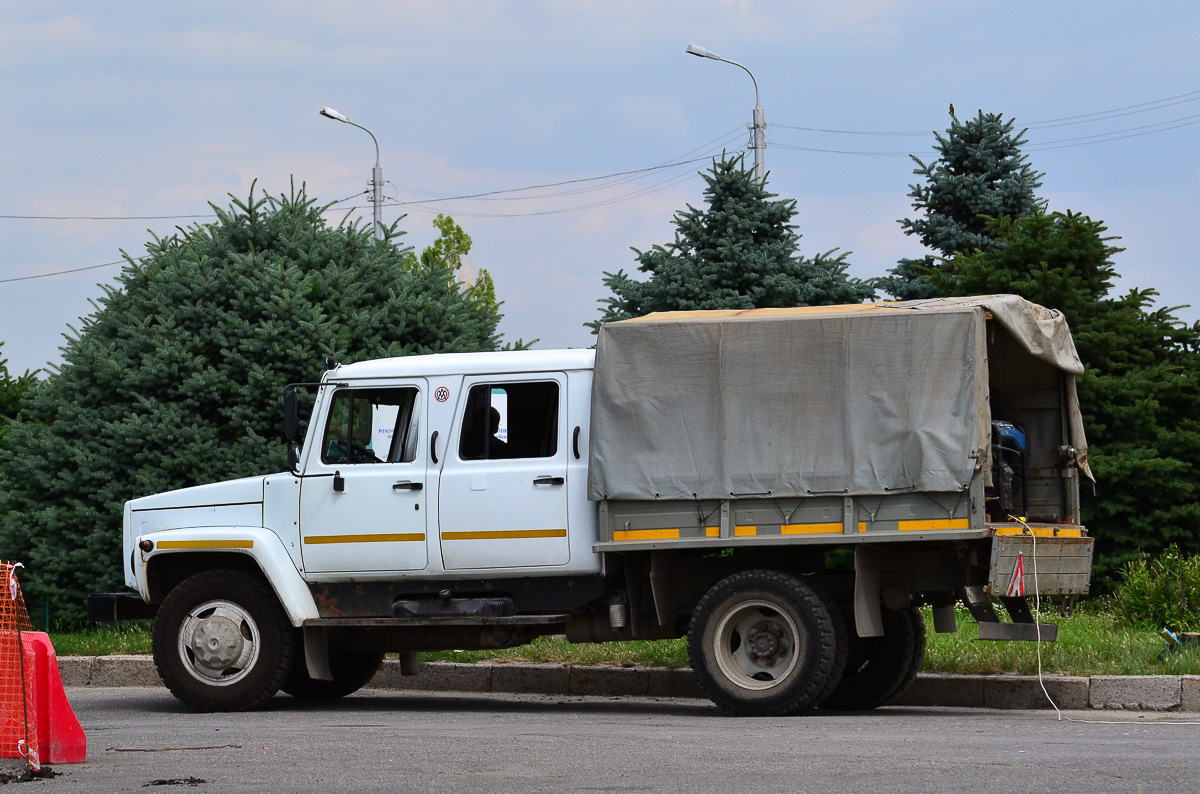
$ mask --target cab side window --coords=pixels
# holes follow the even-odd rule
[[[483,460],[554,457],[557,453],[559,385],[555,382],[517,382],[506,383],[476,384],[470,389],[462,422],[459,455],[462,460]]]
[[[322,462],[328,464],[366,464],[396,462],[410,462],[415,459],[418,436],[418,414],[419,390],[413,387],[342,389],[335,394],[327,419],[321,447]]]

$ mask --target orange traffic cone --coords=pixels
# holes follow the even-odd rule
[[[22,632],[22,643],[28,659],[31,655],[34,661],[32,668],[26,666],[26,673],[32,677],[31,710],[36,716],[37,747],[42,763],[50,764],[82,762],[86,760],[86,736],[67,698],[61,679],[55,651],[47,634],[43,632]]]
[[[0,670],[0,757],[23,757],[30,772],[39,771],[42,763],[64,763],[83,762],[86,757],[86,737],[68,702],[61,682],[56,655],[47,635],[41,632],[33,632],[15,573],[23,565],[0,562]]]

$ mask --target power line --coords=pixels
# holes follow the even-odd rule
[[[906,158],[913,155],[909,152],[894,152],[851,150],[830,149],[775,143],[771,143],[769,148],[836,154],[881,157],[901,157]],[[934,154],[930,151],[930,155]]]
[[[1164,132],[1200,123],[1200,113],[1150,124],[1131,127],[1090,135],[1028,143],[1024,148],[1028,151],[1041,151],[1091,145]],[[904,152],[885,152],[858,150],[831,149],[774,143],[771,148],[775,148],[824,153],[880,157],[908,157],[911,153]],[[931,151],[927,156],[934,156]]]
[[[213,213],[201,215],[162,215],[124,216],[70,216],[48,215],[24,215],[0,214],[0,219],[43,220],[88,220],[107,221],[130,220],[164,220],[209,218],[214,217]]]
[[[612,187],[655,172],[687,165],[709,159],[705,156],[686,160],[677,159],[657,166],[614,173],[602,176],[583,178],[463,196],[449,196],[431,201],[478,198],[483,199],[499,194],[512,193],[605,180],[615,180],[599,187]],[[464,217],[524,217],[571,212],[616,203],[660,190],[694,176],[693,174],[685,174],[643,189],[602,201],[574,207],[524,213],[502,214],[455,212]],[[209,218],[215,215],[155,216],[50,216],[0,215],[0,218],[44,220],[119,220]],[[123,264],[125,259],[93,265],[25,276],[0,279],[0,284],[18,282],[88,271]],[[357,206],[336,207],[345,202],[363,195],[366,191],[359,191],[323,207],[323,211],[342,210],[351,212],[362,208]],[[684,157],[729,137],[729,132],[682,155]],[[557,194],[515,198],[550,198],[559,195],[568,195],[584,191],[567,191]],[[388,206],[404,206],[426,202],[396,202]]]
[[[1200,124],[1200,119],[1189,121],[1177,119],[1183,123],[1163,122],[1174,124],[1172,126],[1138,132],[1129,131],[1145,128],[1130,128],[1130,130],[1116,131],[1078,138],[1044,142],[1040,144],[1032,144],[1025,148],[1032,151],[1042,151],[1090,145],[1154,134],[1189,126]],[[1091,138],[1100,138],[1097,140],[1085,140]],[[1127,131],[1130,134],[1119,134]],[[1074,143],[1070,141],[1081,141]]]
[[[460,217],[486,217],[505,218],[528,217],[562,214],[600,207],[618,203],[665,189],[695,177],[694,172],[680,175],[676,175],[656,184],[628,193],[607,199],[586,204],[554,209],[515,213],[484,213],[459,210],[455,210],[454,215]],[[427,208],[418,205],[412,209],[422,210]]]
[[[1132,111],[1136,113],[1147,112],[1164,107],[1168,107],[1189,102],[1200,100],[1200,91],[1193,91],[1184,94],[1099,112],[1033,122],[1027,126],[1058,126],[1062,123],[1095,117],[1113,117],[1131,115],[1122,111]],[[1143,110],[1134,110],[1138,108],[1146,108]]]
[[[511,189],[501,189],[470,194],[447,196],[411,201],[397,202],[397,206],[409,206],[446,201],[482,199],[501,195],[597,181],[638,174],[645,174],[708,160],[707,156],[679,161],[651,167],[615,173],[603,176],[582,178]],[[525,196],[507,200],[545,199],[549,196]]]
[[[769,127],[802,131],[823,133],[868,136],[922,137],[930,135],[932,131],[873,131],[849,130],[796,126],[772,122],[768,124]]]
[[[1097,122],[1114,118],[1148,112],[1191,102],[1200,101],[1200,90],[1097,112],[1030,122],[1024,126],[1031,129]],[[770,123],[771,127],[817,133],[868,136],[912,137],[929,135],[933,131],[901,131],[853,130],[798,126],[776,123]],[[854,153],[832,150],[828,150],[832,153]]]
[[[123,259],[116,261],[47,273],[37,274],[26,276],[0,279],[0,283],[9,283],[36,279],[60,275],[75,273],[107,267],[125,263],[127,261]]]

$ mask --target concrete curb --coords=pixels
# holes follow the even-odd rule
[[[368,688],[410,691],[447,692],[493,692],[567,695],[676,697],[695,698],[704,697],[690,669],[596,667],[549,664],[465,664],[441,662],[423,664],[417,676],[401,677],[398,662],[389,658]],[[1044,676],[1043,683],[1056,704],[1063,709],[1118,709],[1148,711],[1200,711],[1200,676]],[[963,675],[923,673],[894,705],[1013,709],[1052,709],[1036,677],[1009,675]],[[121,687],[162,685],[150,656],[115,655],[98,657],[58,657],[63,683],[67,686]]]

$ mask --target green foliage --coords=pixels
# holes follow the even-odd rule
[[[1157,629],[1133,628],[1120,623],[1114,615],[1106,612],[1080,613],[1067,617],[1050,612],[1043,598],[1041,621],[1058,624],[1058,641],[1040,643],[1041,669],[1046,674],[1089,676],[1096,675],[1200,675],[1200,648],[1194,647],[1164,654],[1165,644],[1157,634]],[[933,631],[931,614],[926,610],[925,618],[928,629],[925,671],[973,674],[1011,673],[1034,676],[1039,670],[1038,650],[1032,642],[979,642],[978,626],[961,606],[957,613],[958,629],[957,633],[939,634]]]
[[[439,237],[418,256],[410,251],[405,256],[405,269],[423,268],[435,270],[446,269],[457,279],[471,298],[487,310],[498,311],[499,303],[496,298],[494,282],[487,270],[483,269],[474,274],[466,258],[473,244],[471,237],[449,216],[439,213],[432,223],[439,231]]]
[[[102,624],[92,627],[71,632],[50,631],[50,638],[57,656],[99,656],[119,654],[150,654],[152,635],[150,621],[140,621],[115,624]]]
[[[6,359],[0,353],[0,444],[2,444],[10,422],[15,419],[28,393],[36,384],[35,374],[28,371],[17,377],[13,377],[9,372]],[[0,342],[1,349],[4,342]]]
[[[422,266],[429,267],[444,266],[456,272],[461,269],[472,245],[472,239],[452,218],[440,213],[434,220],[433,224],[440,234],[437,240],[422,252],[420,259]]]
[[[873,296],[873,290],[860,280],[848,277],[846,255],[831,251],[809,259],[797,254],[798,235],[792,222],[797,210],[794,200],[778,200],[744,166],[743,156],[714,162],[710,173],[705,173],[707,209],[702,210],[691,206],[675,215],[675,240],[665,246],[657,245],[646,251],[635,250],[640,271],[650,274],[647,281],[637,281],[622,271],[606,273],[604,282],[614,294],[605,299],[601,320],[588,324],[595,332],[601,324],[660,311],[716,309],[741,309],[858,303]]]
[[[1010,292],[1065,313],[1086,371],[1077,382],[1089,440],[1089,460],[1097,481],[1095,492],[1084,482],[1083,495],[1084,519],[1097,540],[1096,574],[1102,586],[1126,562],[1145,552],[1158,553],[1172,542],[1191,553],[1200,552],[1200,326],[1186,327],[1167,308],[1153,309],[1153,290],[1133,290],[1115,299],[1107,296],[1117,274],[1111,258],[1123,249],[1112,246],[1104,225],[1078,213],[1039,213],[1027,218],[1000,217],[988,220],[985,231],[1001,244],[998,249],[960,254],[929,275],[931,283],[946,294],[965,295]]]
[[[125,500],[196,484],[283,470],[287,460],[281,436],[281,399],[285,383],[316,380],[328,355],[345,362],[377,357],[496,349],[498,309],[462,287],[441,258],[406,270],[409,251],[399,246],[394,225],[382,242],[357,225],[331,227],[303,189],[277,198],[256,195],[252,187],[249,199],[214,208],[218,220],[151,240],[142,259],[129,258],[120,275],[65,347],[63,367],[34,391],[9,437],[11,451],[0,451],[0,557],[23,560],[28,567],[27,595],[35,604],[50,596],[57,622],[81,619],[86,592],[110,591],[122,585],[121,516]]]
[[[991,251],[997,248],[996,237],[987,228],[988,217],[1024,218],[1034,215],[1040,206],[1035,194],[1043,174],[1034,171],[1019,148],[1026,143],[1022,132],[1013,133],[1014,120],[979,111],[978,116],[963,123],[954,115],[945,135],[935,133],[938,157],[928,164],[913,156],[918,167],[912,173],[924,178],[924,183],[910,185],[910,196],[919,218],[900,220],[905,234],[918,236],[923,245],[949,258],[958,252]],[[873,282],[876,287],[902,300],[941,295],[929,277],[943,266],[933,255],[921,259],[904,259],[884,277]]]
[[[1130,561],[1121,570],[1121,582],[1112,595],[1113,611],[1125,626],[1154,630],[1166,627],[1177,632],[1185,631],[1200,632],[1200,555],[1185,556],[1173,543],[1154,558],[1143,556]]]
[[[927,276],[930,283],[943,294],[965,295],[1007,292],[1021,295],[1037,303],[1063,311],[1074,330],[1093,320],[1105,310],[1102,300],[1109,292],[1116,274],[1111,258],[1123,250],[1109,244],[1117,238],[1103,236],[1107,229],[1103,224],[1080,214],[1036,211],[1032,216],[1020,218],[1005,215],[982,220],[984,234],[999,243],[986,250],[978,247],[964,250],[941,267],[933,270]]]

